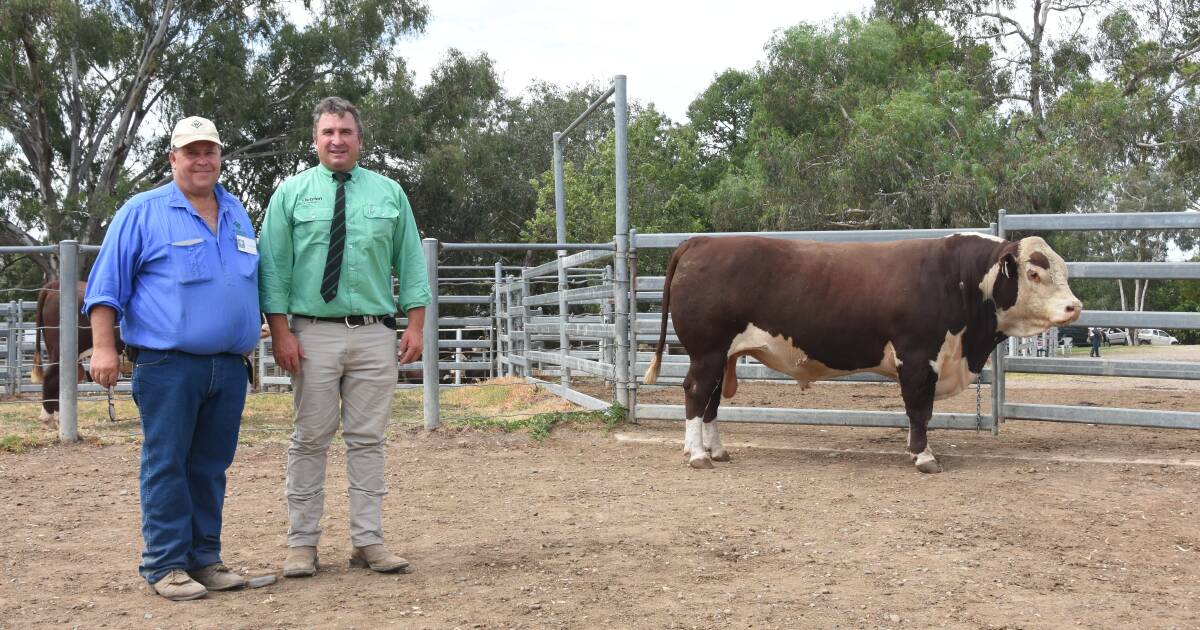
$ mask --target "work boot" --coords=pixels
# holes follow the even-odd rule
[[[319,566],[317,550],[316,546],[297,546],[289,548],[288,554],[283,567],[283,576],[288,577],[310,577],[316,574]]]
[[[210,591],[222,591],[238,589],[246,586],[246,580],[232,571],[222,563],[216,563],[191,571],[187,574]]]
[[[388,573],[401,571],[409,567],[409,561],[391,552],[382,544],[375,544],[362,547],[356,547],[352,553],[349,562],[351,568],[369,568],[375,572]]]
[[[182,569],[173,569],[168,574],[158,581],[152,584],[154,591],[161,596],[173,601],[184,601],[197,599],[205,596],[207,592],[206,587],[194,580]]]

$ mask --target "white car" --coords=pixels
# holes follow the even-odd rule
[[[1128,345],[1128,334],[1126,330],[1118,328],[1109,328],[1104,330],[1105,339],[1107,340],[1110,345]]]
[[[1140,345],[1174,345],[1179,343],[1177,338],[1159,329],[1143,329],[1138,332],[1137,338]]]

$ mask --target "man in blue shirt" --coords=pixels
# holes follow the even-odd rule
[[[90,274],[83,309],[90,318],[95,340],[91,368],[94,381],[108,388],[117,381],[118,365],[113,324],[120,321],[122,339],[135,355],[132,388],[144,431],[140,477],[142,532],[145,544],[140,572],[158,594],[175,601],[201,598],[209,591],[244,587],[245,581],[220,562],[220,538],[227,469],[233,461],[247,388],[247,370],[242,358],[260,338],[257,275],[258,254],[253,226],[242,204],[217,183],[221,166],[221,142],[213,122],[196,116],[179,120],[172,134],[169,156],[174,182],[131,198],[114,216]]]

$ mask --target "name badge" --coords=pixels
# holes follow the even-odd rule
[[[257,244],[254,239],[241,235],[236,235],[237,245],[237,249],[242,252],[257,255]]]

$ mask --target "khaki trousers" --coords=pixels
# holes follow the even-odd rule
[[[286,491],[289,513],[288,546],[317,546],[321,533],[320,520],[324,510],[327,451],[340,423],[346,448],[351,542],[356,547],[383,543],[381,508],[386,492],[384,470],[385,433],[397,380],[396,333],[380,323],[350,329],[343,323],[315,321],[300,317],[293,319],[293,328],[307,357],[301,361],[301,373],[293,376],[295,420],[288,456]]]

